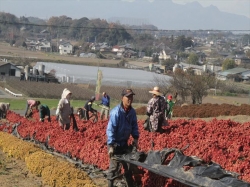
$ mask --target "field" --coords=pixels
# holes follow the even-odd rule
[[[249,96],[229,97],[215,96],[211,95],[203,99],[203,105],[190,105],[182,107],[176,105],[174,112],[174,117],[169,126],[165,128],[165,134],[154,133],[153,137],[155,141],[155,149],[160,149],[167,146],[181,148],[190,143],[189,147],[184,154],[201,157],[207,161],[214,161],[218,163],[228,170],[239,173],[241,179],[250,182],[249,139],[249,123],[250,119],[249,115],[250,111],[249,106],[250,101]],[[59,152],[66,153],[70,152],[74,156],[78,157],[88,163],[96,165],[103,170],[107,169],[108,162],[106,153],[105,132],[107,121],[101,121],[94,125],[89,122],[76,120],[81,132],[73,132],[72,128],[69,132],[61,132],[53,115],[52,123],[41,124],[37,121],[38,117],[37,112],[32,120],[28,120],[11,111],[7,120],[1,120],[0,130],[11,133],[13,124],[20,123],[20,134],[25,137],[32,136],[36,133],[35,138],[41,142],[45,141],[48,134],[51,135],[49,143]],[[6,156],[9,154],[13,154],[12,150],[3,149],[0,145],[0,177],[1,185],[5,187],[12,187],[16,186],[21,187],[27,186],[42,187],[47,187],[48,185],[44,183],[44,179],[32,173],[27,167],[23,160]],[[25,107],[25,100],[28,98],[37,98],[54,109],[65,85],[57,88],[52,83],[50,88],[46,83],[46,88],[40,84],[36,86],[29,82],[20,84],[19,80],[8,84],[8,87],[27,94],[22,98],[0,98],[1,102],[11,102],[11,109],[23,110]],[[171,187],[174,186],[187,187],[178,183],[152,174],[152,173],[144,171],[145,173],[139,177],[143,187],[157,186],[156,181],[159,186]],[[75,85],[67,85],[68,88],[74,90],[75,96],[72,102],[73,107],[82,106],[85,100],[94,94],[94,87],[90,85],[88,88]],[[138,115],[141,137],[139,141],[140,149],[147,152],[150,148],[150,144],[149,133],[143,130],[142,126],[145,118],[144,109]],[[20,58],[27,57],[32,57],[39,54],[31,52],[23,53],[12,48],[4,48],[0,45],[0,54],[19,56]],[[136,95],[135,102],[142,103],[133,105],[136,109],[140,108],[142,104],[146,104],[150,96],[147,89],[141,91],[135,88]],[[104,90],[109,90],[112,99],[112,106],[116,105],[119,101],[121,88],[112,90],[110,87],[105,87]],[[107,186],[105,179],[93,179],[97,185],[102,187]],[[33,96],[24,91],[31,87],[36,92],[30,92]],[[35,57],[42,58],[46,54],[42,53]],[[58,56],[51,55],[46,57],[57,59]],[[40,88],[44,91],[42,96],[36,93],[41,93]],[[53,99],[45,99],[51,97],[53,94]],[[62,182],[55,179],[55,182]],[[1,85],[3,87],[7,85]]]
[[[72,63],[83,64],[97,65],[104,66],[116,66],[119,62],[119,60],[115,60],[111,59],[107,60],[108,59],[87,58],[83,58],[77,57],[72,56],[60,55],[56,53],[46,53],[38,51],[30,51],[22,48],[12,47],[7,43],[0,42],[0,57],[4,58],[5,57],[11,57],[17,60],[18,61],[23,61],[27,60],[32,61],[34,65],[37,61],[47,60],[45,61],[62,62]]]

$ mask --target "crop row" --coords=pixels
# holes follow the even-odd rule
[[[2,148],[3,152],[7,153],[9,157],[14,157],[14,158],[23,160],[30,171],[37,176],[42,177],[44,183],[50,186],[59,187],[63,186],[68,187],[97,187],[90,178],[87,173],[76,168],[74,165],[43,151],[32,143],[21,140],[4,132],[0,132],[0,147]]]
[[[239,173],[239,179],[250,182],[250,139],[249,135],[250,131],[250,122],[242,124],[228,120],[213,120],[208,122],[201,120],[183,120],[179,119],[170,121],[168,126],[164,127],[165,132],[161,134],[157,133],[153,133],[143,130],[143,125],[144,121],[138,120],[140,134],[139,143],[140,151],[147,152],[151,150],[151,145],[153,140],[155,150],[161,150],[164,148],[176,148],[181,149],[188,145],[188,148],[184,150],[184,154],[188,156],[196,156],[207,162],[216,162],[228,171]],[[38,121],[38,113],[34,113],[34,120],[28,120],[10,110],[6,119],[12,123],[21,123],[18,127],[18,132],[22,138],[33,138],[38,141],[44,143],[48,140],[48,145],[53,149],[64,154],[69,154],[74,158],[80,159],[85,163],[93,164],[104,170],[108,169],[109,161],[107,154],[106,137],[106,132],[107,120],[99,121],[95,125],[87,121],[82,121],[77,118],[77,123],[80,130],[75,133],[71,127],[69,131],[63,131],[58,125],[53,115],[51,123],[47,122],[42,123]],[[186,186],[170,179],[159,176],[141,168],[139,168],[143,171],[139,178],[139,182],[143,187],[160,186],[171,187],[175,186],[182,187]],[[0,130],[7,131],[11,133],[13,129],[10,124],[0,125]],[[128,140],[131,144],[132,139]]]
[[[250,105],[246,104],[242,104],[238,106],[229,104],[224,104],[218,105],[220,104],[213,104],[208,103],[204,104],[196,105],[182,106],[184,107],[178,106],[174,106],[173,113],[173,117],[179,117],[198,118],[206,118],[210,117],[227,116],[246,115],[250,115]],[[138,115],[145,115],[146,113],[146,106],[142,106],[142,107],[136,109],[137,116]]]

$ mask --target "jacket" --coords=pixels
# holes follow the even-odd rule
[[[84,107],[87,111],[91,111],[93,114],[94,110],[96,113],[96,110],[92,108],[92,105],[93,101],[92,100],[88,100],[85,104]]]
[[[0,103],[0,111],[5,114],[6,114],[9,109],[10,105],[9,103]]]
[[[168,112],[168,114],[172,114],[173,112],[173,107],[175,103],[176,102],[174,102],[171,100],[167,100],[166,103],[167,103],[169,107]]]
[[[38,109],[38,105],[37,107],[36,102],[35,100],[27,100],[28,106],[29,104],[30,110],[32,107],[36,107],[36,109]]]
[[[147,113],[150,117],[150,121],[153,127],[155,127],[156,130],[158,127],[159,122],[162,122],[163,124],[165,117],[165,111],[167,108],[167,106],[164,98],[160,96],[156,97],[154,97],[149,100],[147,107]]]
[[[41,119],[44,119],[46,115],[47,116],[50,117],[50,110],[48,106],[43,104],[44,105],[40,105],[40,107],[39,114]]]
[[[101,104],[105,106],[110,107],[110,98],[107,94],[105,98],[103,95]]]
[[[59,118],[59,120],[61,124],[69,124],[70,122],[70,116],[72,112],[72,109],[70,105],[70,101],[66,98],[69,93],[71,93],[68,89],[64,89],[62,96],[62,97],[59,102],[58,105],[57,109],[59,113],[58,112]]]
[[[109,145],[113,145],[117,144],[118,146],[122,146],[127,145],[127,142],[131,134],[134,139],[138,139],[139,137],[137,118],[135,110],[131,107],[131,109],[127,112],[125,112],[121,103],[111,110],[110,114],[110,118],[107,127],[106,131],[107,137],[107,144]]]

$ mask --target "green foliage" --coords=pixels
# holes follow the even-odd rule
[[[22,44],[22,47],[27,48],[27,45],[24,41]]]
[[[234,61],[235,60],[229,59],[227,59],[223,61],[222,65],[222,69],[225,70],[231,69],[236,67],[236,65]]]
[[[180,36],[174,40],[173,47],[178,50],[183,51],[185,51],[183,50],[187,47],[191,47],[193,44],[192,39],[190,37],[186,38],[183,34],[182,36]]]
[[[199,63],[198,59],[199,61],[199,59],[198,55],[194,53],[191,53],[188,58],[188,63],[191,64],[198,65]]]
[[[227,92],[222,95],[229,96],[238,96],[236,95],[238,94],[234,93]]]
[[[245,34],[242,38],[242,44],[247,45],[250,41],[250,34]]]
[[[162,60],[161,65],[164,65],[168,67],[168,69],[171,69],[174,65],[176,62],[176,60],[174,59],[165,59],[167,60]]]
[[[155,62],[159,62],[159,56],[157,55],[153,55],[153,57],[152,61]]]

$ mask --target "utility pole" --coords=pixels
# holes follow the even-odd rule
[[[55,51],[59,52],[58,46],[59,48],[58,43],[58,29],[57,32],[57,50]]]

